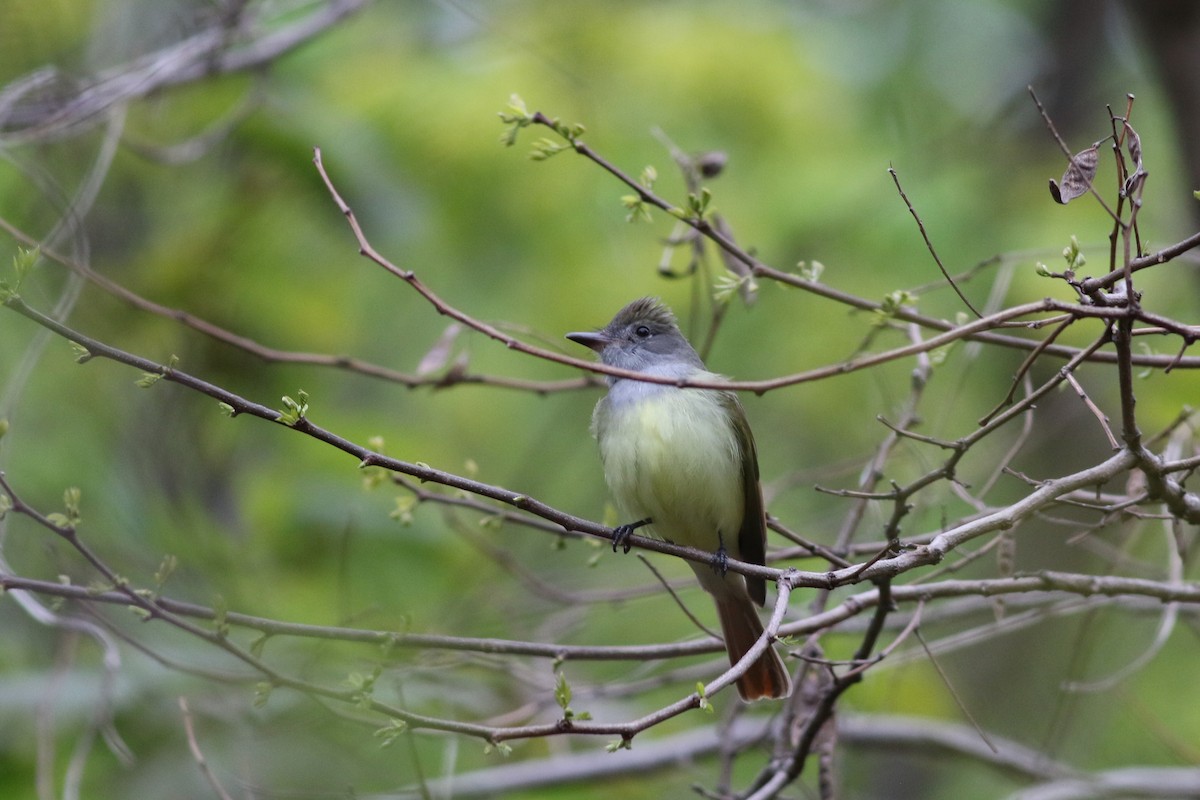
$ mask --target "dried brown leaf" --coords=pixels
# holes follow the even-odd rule
[[[1049,183],[1052,196],[1056,202],[1064,205],[1088,191],[1095,176],[1098,162],[1098,145],[1093,146],[1074,155],[1069,166],[1063,175],[1060,184],[1051,179]]]
[[[1142,150],[1139,136],[1129,123],[1124,122],[1124,133],[1127,151],[1133,163],[1133,167],[1126,179],[1124,189],[1127,194],[1131,194],[1135,189],[1137,185],[1146,175],[1142,157]]]
[[[1127,121],[1124,125],[1127,151],[1135,164],[1135,171],[1141,171],[1143,166],[1142,159],[1142,153],[1140,137]]]

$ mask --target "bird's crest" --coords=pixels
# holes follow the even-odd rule
[[[630,303],[618,312],[610,324],[612,328],[620,328],[636,320],[647,322],[667,328],[678,326],[674,313],[658,298],[650,297],[644,297]]]

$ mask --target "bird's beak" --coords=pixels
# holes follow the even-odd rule
[[[609,337],[602,332],[573,332],[566,334],[566,338],[577,343],[585,346],[597,352],[602,351],[611,341]]]

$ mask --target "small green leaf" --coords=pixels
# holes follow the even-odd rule
[[[97,596],[114,589],[114,583],[99,579],[94,579],[87,584],[86,590],[90,595]]]
[[[560,670],[556,675],[556,683],[554,693],[556,702],[563,711],[563,719],[567,721],[592,719],[589,712],[576,712],[570,707],[572,692],[564,672]],[[561,662],[557,662],[555,668],[557,669]]]
[[[507,757],[511,755],[512,750],[511,746],[504,742],[487,742],[484,747],[484,754],[489,755],[494,752],[504,757]]]
[[[71,527],[69,518],[64,514],[57,512],[53,512],[46,515],[47,521],[54,526],[61,529],[68,529]]]
[[[543,137],[534,142],[530,155],[530,158],[535,161],[543,161],[565,150],[570,149],[570,145],[557,142]]]
[[[154,385],[173,371],[179,362],[178,356],[172,354],[169,358],[166,366],[160,367],[158,372],[143,372],[141,377],[136,381],[136,385],[142,388],[148,388]]]
[[[380,748],[387,747],[394,743],[398,737],[402,735],[408,728],[408,723],[400,719],[393,719],[389,724],[374,731],[373,735],[380,740]]]
[[[508,148],[516,144],[520,129],[525,125],[511,124],[500,137],[500,141]],[[505,115],[501,114],[502,119]]]
[[[299,421],[305,417],[309,410],[308,399],[308,395],[304,390],[300,390],[297,394],[298,399],[294,399],[289,396],[283,396],[282,399],[285,409],[279,412],[280,414],[278,421],[291,427],[296,425]]]
[[[699,680],[696,684],[696,691],[699,697],[699,708],[707,713],[711,714],[714,713],[714,707],[707,697],[704,683]]]
[[[6,302],[19,298],[19,292],[24,281],[40,257],[40,249],[36,248],[18,248],[12,262],[14,278],[11,284],[7,281],[0,281],[0,302]]]
[[[413,510],[418,502],[413,495],[405,495],[395,497],[395,506],[389,514],[389,519],[396,521],[405,526],[411,525],[413,521]]]
[[[739,275],[731,272],[727,272],[717,277],[714,287],[714,301],[724,304],[728,302],[745,288],[752,292],[757,292],[758,286],[751,274]]]
[[[21,248],[19,247],[13,258],[13,266],[14,272],[17,278],[17,284],[18,288],[40,257],[40,249],[36,247],[30,248]]]
[[[510,99],[505,111],[499,112],[500,119],[506,123],[511,123],[529,120],[531,116],[528,111],[525,103],[519,95],[514,93],[510,95]]]
[[[37,248],[27,249],[19,247],[13,257],[13,264],[14,279],[11,284],[7,281],[0,281],[0,302],[6,302],[19,298],[19,292],[25,279],[40,256],[40,252]]]
[[[219,410],[222,415],[231,418],[235,416],[236,412],[233,406],[224,402],[219,402]]]
[[[894,317],[907,306],[915,302],[916,296],[905,290],[895,290],[884,297],[879,308],[875,310],[875,326],[884,324]]]
[[[154,575],[154,580],[157,587],[161,589],[179,564],[176,556],[172,554],[167,554],[163,558],[159,566]]]
[[[368,674],[355,672],[348,675],[347,682],[353,692],[356,706],[363,711],[371,709],[373,699],[373,694],[375,683],[382,669],[377,667],[372,673]]]
[[[10,426],[9,422],[7,418],[0,418],[0,438],[2,438],[6,435],[9,430]]]
[[[69,487],[64,490],[63,498],[63,502],[68,514],[74,518],[78,518],[81,496],[81,490],[77,487]]]
[[[912,302],[916,298],[910,293],[903,290],[898,290],[886,295],[882,303],[884,311],[893,314]]]
[[[269,699],[273,689],[272,683],[267,682],[258,682],[255,687],[255,694],[253,704],[254,708],[261,708],[265,707]]]
[[[389,474],[387,470],[371,462],[370,454],[359,465],[362,472],[363,490],[372,490],[387,480]],[[385,450],[385,439],[381,436],[375,435],[368,438],[367,447],[372,451],[372,455],[383,455]]]
[[[271,637],[269,633],[264,633],[252,641],[249,648],[250,654],[257,659],[261,659],[266,643]]]
[[[818,283],[825,269],[824,263],[817,261],[808,262],[804,261],[800,261],[797,265],[797,272],[802,279],[815,283]]]
[[[69,343],[73,352],[76,363],[83,364],[90,360],[94,357],[90,350],[78,343],[73,341]]]
[[[621,750],[631,750],[632,741],[627,738],[621,738],[623,739],[615,740],[606,745],[606,751],[611,753]]]
[[[556,684],[554,693],[556,702],[564,711],[569,709],[571,697],[571,690],[564,673],[560,671],[556,676]]]
[[[935,367],[939,366],[944,363],[949,354],[957,343],[952,341],[942,346],[929,351],[928,356],[931,365]]]
[[[1069,270],[1077,270],[1083,267],[1086,263],[1086,257],[1082,254],[1077,236],[1072,236],[1069,245],[1064,249],[1062,254]]]
[[[507,146],[514,145],[521,129],[532,124],[532,115],[530,115],[524,102],[518,95],[512,94],[506,111],[499,112],[499,116],[502,122],[509,127],[501,136],[500,140]]]
[[[702,219],[708,210],[712,197],[711,191],[706,187],[702,187],[699,193],[688,193],[688,207],[691,217],[697,220]]]
[[[635,194],[630,194],[620,197],[622,204],[629,212],[626,218],[627,222],[645,221],[648,222],[654,220],[646,204],[640,196]]]
[[[382,660],[386,661],[397,646],[399,640],[399,636],[393,633],[388,635],[381,641],[379,646],[380,656]]]
[[[363,486],[364,490],[370,490],[375,488],[384,482],[388,476],[388,471],[381,466],[370,464],[360,463]]]
[[[0,520],[3,520],[9,511],[14,507],[11,499],[7,494],[0,493]]]

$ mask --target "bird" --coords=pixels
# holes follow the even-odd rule
[[[761,565],[765,563],[766,522],[755,442],[744,409],[732,390],[696,389],[609,375],[607,393],[595,406],[591,428],[600,452],[606,483],[620,514],[631,522],[614,529],[613,546],[629,550],[628,535],[639,528],[668,542],[710,551],[715,555],[711,564],[690,563],[699,584],[714,600],[730,664],[736,664],[765,632],[756,607],[766,603],[765,579],[727,572],[727,558]],[[646,297],[627,304],[599,331],[570,333],[565,337],[596,352],[603,364],[652,376],[700,382],[721,382],[726,379],[710,371],[682,333],[672,311],[658,298]],[[788,669],[770,644],[736,681],[743,701],[787,697],[792,690]]]

